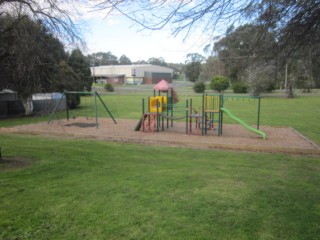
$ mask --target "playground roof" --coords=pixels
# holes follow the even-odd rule
[[[163,79],[159,81],[153,88],[154,90],[167,91],[170,89],[172,89],[172,86],[165,80]]]

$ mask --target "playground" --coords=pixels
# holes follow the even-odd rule
[[[109,118],[99,119],[99,128],[95,128],[95,119],[88,120],[87,118],[77,118],[76,121],[72,120],[68,121],[66,120],[52,121],[49,125],[45,122],[18,126],[7,128],[0,128],[0,132],[39,135],[44,136],[70,138],[76,138],[93,139],[105,141],[122,142],[138,144],[164,146],[183,147],[198,149],[213,149],[239,151],[247,151],[276,153],[320,155],[320,151],[319,147],[292,128],[288,127],[281,127],[261,126],[261,129],[267,134],[268,139],[264,140],[258,135],[247,130],[238,124],[224,124],[223,135],[219,136],[213,136],[214,132],[210,130],[204,137],[200,134],[196,133],[185,135],[185,122],[174,122],[174,126],[158,132],[149,132],[133,131],[137,123],[137,120],[123,119],[116,119],[117,124],[114,124],[113,120]]]
[[[221,94],[202,94],[202,100],[194,103],[192,97],[180,101],[177,94],[167,82],[163,80],[153,87],[153,95],[143,98],[141,104],[141,119],[131,119],[115,118],[98,92],[89,93],[65,92],[51,114],[47,122],[34,123],[25,125],[19,125],[9,128],[0,128],[0,132],[18,133],[38,135],[81,138],[89,138],[106,141],[123,142],[135,144],[183,147],[198,149],[211,149],[276,153],[312,155],[320,155],[320,147],[316,144],[291,127],[283,126],[269,126],[260,124],[260,112],[261,98],[245,96],[225,96]],[[76,104],[80,97],[84,101],[91,101],[89,108],[84,108],[79,112],[75,112],[76,109],[57,110],[63,101],[72,101]],[[252,114],[255,124],[249,124],[237,115],[244,111],[248,101],[251,101],[251,112],[257,112]],[[224,106],[227,101],[234,102],[239,110],[236,114]],[[232,124],[223,122],[225,117],[231,119]],[[102,113],[98,113],[99,105],[102,111],[107,118],[101,117]]]

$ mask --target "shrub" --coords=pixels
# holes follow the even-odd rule
[[[193,88],[194,92],[199,93],[204,93],[204,92],[206,88],[205,84],[202,82],[198,82],[194,84]]]
[[[80,96],[80,94],[76,93],[74,94],[67,94],[66,96],[67,104],[70,109],[74,109],[77,108],[80,103],[81,99]]]
[[[246,84],[242,82],[236,82],[238,83],[234,83],[233,86],[233,92],[236,93],[246,93],[248,92],[248,88]]]
[[[112,84],[108,83],[106,85],[105,83],[104,89],[108,92],[114,92],[114,88]]]
[[[215,90],[219,92],[226,90],[229,86],[229,80],[225,77],[221,76],[218,76],[214,77],[211,81],[210,85],[211,89]]]

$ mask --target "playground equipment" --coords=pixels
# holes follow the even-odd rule
[[[115,124],[117,124],[116,120],[115,120],[104,101],[98,93],[99,92],[86,92],[68,91],[64,91],[56,106],[54,108],[48,120],[48,124],[55,119],[66,118],[68,122],[71,119],[75,120],[79,117],[84,117],[89,120],[95,120],[95,125],[97,129],[99,125],[98,119],[99,117],[99,110],[107,112],[112,119]],[[65,105],[65,111],[59,110],[61,105]]]
[[[267,139],[266,133],[260,130],[259,131],[260,121],[260,115],[261,99],[260,97],[246,96],[226,96],[222,94],[216,94],[211,95],[207,94],[203,94],[202,103],[202,114],[201,119],[202,127],[201,125],[202,135],[207,134],[207,130],[211,128],[210,124],[217,126],[217,134],[218,136],[222,135],[223,131],[223,119],[224,113],[232,119],[241,125],[248,130],[257,134],[261,135],[263,139]],[[224,107],[224,102],[226,101],[243,100],[258,100],[257,119],[257,128],[252,127],[239,118],[234,115],[231,111]],[[208,124],[209,121],[209,126]]]
[[[191,134],[195,130],[197,134],[206,135],[211,129],[215,135],[221,136],[223,132],[223,117],[225,113],[228,116],[233,120],[240,124],[246,129],[254,133],[261,135],[263,139],[267,138],[266,133],[260,130],[259,131],[260,119],[260,105],[261,99],[260,97],[238,96],[226,96],[222,94],[203,94],[201,106],[197,112],[196,108],[193,105],[192,99],[187,99],[182,107],[180,107],[180,111],[177,112],[175,106],[176,105],[173,101],[172,94],[169,95],[169,89],[166,96],[161,96],[161,91],[159,91],[157,96],[154,90],[154,97],[149,97],[147,103],[147,108],[145,106],[146,101],[142,98],[142,116],[135,129],[135,131],[152,132],[162,130],[164,130],[164,121],[167,120],[167,129],[170,121],[173,128],[173,120],[185,119],[186,127],[186,134]],[[224,101],[234,101],[234,99],[239,100],[243,100],[247,99],[252,100],[258,100],[257,123],[257,129],[251,126],[236,116],[231,111],[224,107]],[[180,112],[180,116],[176,114]],[[148,109],[147,113],[145,109]]]
[[[238,118],[232,113],[228,109],[224,108],[221,108],[221,111],[225,113],[231,118],[242,125],[244,127],[250,131],[251,131],[260,135],[264,138],[262,139],[266,139],[266,133],[258,129],[256,129],[250,126],[242,120]]]

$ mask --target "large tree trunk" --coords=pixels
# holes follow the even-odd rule
[[[292,82],[289,82],[286,90],[287,96],[289,98],[294,98],[295,97],[294,94],[294,87]]]
[[[25,111],[25,115],[27,116],[32,115],[33,111],[33,106],[32,97],[28,96],[30,97],[23,98],[25,97],[21,98]]]

